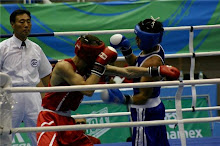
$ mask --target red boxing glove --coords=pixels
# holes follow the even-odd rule
[[[101,63],[99,64],[105,65],[109,63],[111,63],[115,61],[116,61],[117,57],[117,52],[113,47],[109,46],[107,46],[98,56],[96,60],[96,62]]]
[[[99,76],[103,75],[105,71],[105,65],[109,63],[111,63],[115,61],[116,61],[117,57],[117,52],[113,47],[107,46],[98,56],[96,59],[96,61],[94,65],[92,71],[91,69],[91,73],[95,74]]]
[[[163,77],[165,77],[169,80],[177,80],[178,79],[180,75],[180,71],[175,67],[167,65],[163,65],[159,67],[160,69],[160,75]]]
[[[169,80],[176,80],[178,79],[180,75],[180,71],[175,67],[167,65],[162,65],[158,67],[150,67],[149,70],[150,75],[154,77],[154,76],[158,76],[165,77]]]

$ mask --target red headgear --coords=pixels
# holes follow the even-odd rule
[[[96,43],[96,45],[83,43],[81,40],[82,38],[89,42],[89,39],[88,39],[83,36],[82,36],[78,38],[75,44],[75,53],[78,57],[82,59],[89,65],[93,65],[98,55],[104,50],[105,46],[104,42],[103,42],[99,40],[96,40],[100,42],[100,43],[98,46]]]

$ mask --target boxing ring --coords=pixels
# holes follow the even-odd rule
[[[0,72],[0,114],[1,118],[0,123],[0,140],[4,142],[11,139],[11,134],[14,133],[39,132],[44,131],[59,131],[76,130],[80,130],[100,128],[113,128],[126,127],[147,126],[177,124],[179,128],[180,138],[174,142],[170,141],[171,145],[179,145],[186,146],[191,140],[186,139],[184,132],[184,124],[191,123],[215,122],[220,121],[220,117],[190,118],[184,119],[182,113],[188,111],[216,110],[220,110],[220,106],[210,107],[196,107],[197,98],[196,95],[196,85],[216,84],[220,84],[220,78],[194,80],[195,60],[196,57],[207,56],[220,56],[220,51],[196,53],[194,52],[193,43],[194,30],[199,29],[215,29],[220,28],[220,25],[210,25],[208,26],[194,26],[172,27],[165,27],[165,31],[174,31],[178,30],[189,31],[189,53],[173,54],[165,55],[166,58],[171,58],[188,57],[191,59],[190,74],[190,80],[182,80],[181,78],[177,81],[150,82],[146,83],[129,83],[113,84],[91,85],[75,86],[43,87],[11,87],[11,80],[9,76]],[[62,126],[34,127],[28,127],[12,128],[10,122],[11,116],[9,112],[14,104],[11,98],[11,93],[26,92],[55,92],[76,91],[95,90],[108,89],[121,88],[119,89],[128,88],[160,87],[161,86],[177,86],[177,91],[175,95],[175,109],[166,110],[166,112],[176,112],[177,118],[178,119],[172,120],[144,121],[140,122],[122,122],[116,123],[94,124],[79,125],[67,126]],[[72,35],[95,34],[103,34],[126,33],[133,33],[133,29],[128,29],[124,30],[114,30],[96,31],[64,32],[57,32],[45,34],[31,34],[30,37],[43,36],[65,36]],[[183,89],[186,86],[190,86],[192,93],[192,108],[182,108],[182,101],[181,101]],[[77,115],[72,116],[75,118],[106,117],[117,116],[129,116],[131,112],[122,112],[120,113],[97,114]],[[220,143],[220,141],[216,139],[212,139],[215,145]],[[120,143],[119,146],[131,145],[131,143]],[[11,35],[1,35],[0,37],[3,38],[9,37]],[[206,140],[208,139],[204,138],[200,140],[204,144]],[[125,60],[123,57],[119,57],[118,60],[119,61]],[[104,146],[110,145],[112,144],[101,144]]]

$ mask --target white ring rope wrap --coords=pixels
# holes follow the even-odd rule
[[[74,118],[76,119],[83,118],[90,118],[101,117],[105,117],[120,116],[130,116],[131,114],[131,112],[116,112],[118,113],[113,113],[97,114],[91,114],[75,115],[70,116]],[[220,110],[220,106],[216,106],[212,107],[199,107],[195,108],[196,111],[200,111],[215,110]],[[168,109],[164,111],[167,113],[172,113],[176,112],[176,109]],[[192,108],[184,108],[183,107],[182,112],[191,112],[192,110]]]
[[[178,54],[165,54],[165,58],[186,58],[193,57],[193,53],[182,53]],[[210,52],[204,52],[194,53],[196,57],[200,57],[213,56],[220,56],[220,51],[214,51]],[[123,61],[126,59],[123,57],[119,57],[118,56],[117,61]]]
[[[132,122],[122,122],[114,123],[96,124],[91,124],[75,125],[57,126],[38,127],[29,127],[17,128],[13,128],[11,129],[11,133],[28,132],[33,132],[52,131],[67,131],[78,130],[93,129],[98,128],[96,129],[107,128],[115,128],[128,127],[147,126],[165,125],[172,124],[176,124],[180,123],[180,120],[157,120],[155,121],[150,121]],[[211,122],[215,122],[220,121],[220,117],[214,117],[210,118],[193,118],[185,119],[181,120],[184,123],[194,123]]]
[[[210,52],[204,52],[194,53],[196,57],[200,57],[215,56],[220,56],[220,51],[214,51]],[[179,54],[165,54],[165,57],[168,58],[182,58],[189,57],[193,57],[193,53],[183,53]]]
[[[80,35],[93,34],[91,35],[100,34],[106,34],[123,33],[134,33],[134,29],[121,29],[119,30],[106,30],[90,31],[77,31],[71,32],[73,31],[69,32],[54,32],[54,36],[67,36],[76,35]],[[203,25],[193,26],[194,31],[195,30],[206,29],[216,29],[220,28],[220,24],[216,24],[218,25]],[[181,26],[177,27],[164,27],[164,31],[173,31],[186,30],[190,30],[191,28],[191,26]]]
[[[133,33],[134,31],[134,29],[121,29],[119,30],[108,30],[90,31],[83,31],[65,32],[54,32],[54,36],[66,36],[77,35],[94,34],[106,34],[123,33]],[[220,28],[220,24],[216,24],[218,25],[205,25],[193,26],[194,31],[195,30],[206,29],[216,29]],[[186,30],[190,30],[191,28],[191,26],[181,26],[177,27],[164,27],[164,31],[177,31],[181,30],[185,31]],[[167,58],[171,58],[188,57],[192,57],[192,54],[190,53],[182,53],[180,54],[168,54],[164,56]],[[206,56],[216,56],[220,55],[220,51],[217,51],[213,52],[209,52],[195,53],[197,57]],[[118,57],[117,59],[118,61],[122,61],[125,60],[124,57]]]
[[[178,84],[186,85],[203,84],[218,83],[220,82],[220,78],[215,78],[217,79],[209,79],[197,80],[189,81],[191,80],[186,80],[180,83],[179,81],[154,82],[146,83],[132,83],[112,84],[105,84],[101,86],[99,85],[91,85],[71,86],[50,87],[13,87],[5,88],[5,91],[10,92],[8,93],[17,92],[47,92],[56,91],[60,92],[67,91],[78,91],[98,89],[115,88],[119,88],[140,87],[152,87],[167,86],[180,85]],[[62,131],[71,130],[79,130],[91,128],[104,128],[123,127],[132,126],[130,127],[137,126],[150,126],[157,125],[176,124],[181,121],[179,120],[163,120],[159,121],[153,121],[137,122],[131,123],[133,122],[127,122],[119,124],[115,123],[107,124],[103,124],[87,125],[89,126],[84,125],[80,127],[80,125],[69,126],[65,126],[59,127],[61,126],[53,127],[55,126],[50,127],[46,127],[38,128],[40,127],[32,128],[34,127],[28,128],[30,127],[24,128],[17,128],[11,129],[12,134],[13,133],[20,132],[28,132],[32,131],[36,132],[41,131],[59,131],[64,130]],[[219,121],[220,117],[215,117],[213,118],[207,118],[187,119],[182,119],[183,123],[188,123],[214,121]]]
[[[193,28],[192,26],[189,34],[189,52],[193,54],[194,54],[193,41],[194,35]],[[194,80],[194,76],[195,64],[195,56],[192,56],[191,59],[190,74],[190,80]],[[192,94],[192,106],[193,110],[195,109],[196,105],[196,90],[195,85],[193,85],[191,86]]]
[[[58,92],[77,91],[95,90],[98,89],[103,89],[126,88],[141,88],[154,87],[169,86],[173,86],[178,85],[181,83],[178,81],[159,81],[157,82],[150,82],[134,83],[130,83],[112,84],[103,84],[100,86],[99,84],[93,85],[83,85],[69,86],[65,86],[47,87],[9,87],[4,89],[5,91],[9,93],[24,92]],[[204,84],[215,84],[220,83],[220,78],[215,78],[211,79],[207,79],[197,80],[190,81],[192,80],[183,80],[183,83],[182,83],[185,87],[185,85]]]
[[[186,146],[186,139],[184,129],[184,125],[182,121],[183,117],[182,114],[182,110],[181,110],[182,108],[181,97],[184,86],[181,84],[180,84],[176,93],[176,94],[175,98],[176,96],[175,104],[176,108],[176,112],[178,123],[179,130],[180,136],[180,138],[182,146]]]
[[[54,36],[66,36],[77,35],[94,34],[92,35],[99,34],[107,34],[124,33],[134,33],[134,29],[122,29],[118,30],[108,30],[90,31],[83,31],[65,32],[54,32]],[[216,24],[218,25],[204,25],[192,26],[188,26],[170,27],[164,27],[164,31],[184,31],[188,30],[190,31],[193,26],[194,31],[195,30],[208,29],[218,29],[220,28],[220,24]],[[191,57],[193,56],[192,53],[182,53],[180,54],[167,54],[166,53],[165,58],[174,58],[187,57]],[[207,52],[195,53],[196,57],[209,56],[218,56],[220,55],[220,51],[215,51],[211,52]],[[124,57],[119,57],[118,56],[117,61],[123,61],[125,60]],[[193,41],[192,39],[191,37],[189,41]]]

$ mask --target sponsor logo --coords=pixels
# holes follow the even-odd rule
[[[176,113],[165,113],[165,120],[173,120],[177,119],[177,117]],[[169,128],[174,129],[175,128],[175,124],[169,124],[168,126]]]
[[[169,131],[167,131],[167,138],[170,139],[176,139],[178,138],[179,140],[180,136],[180,133],[178,129],[177,131],[178,127],[177,129],[178,126],[174,124],[169,124],[167,127]],[[201,135],[202,129],[190,129],[188,130],[184,130],[185,136],[187,138],[201,138],[203,137],[202,133]],[[173,120],[177,119],[177,117],[176,113],[166,113],[165,116],[165,120]],[[174,130],[175,129],[177,130]]]
[[[188,138],[201,138],[204,136],[201,134],[202,130],[203,129],[196,129],[192,130],[187,130],[189,131],[185,130],[184,129],[185,137]],[[179,140],[180,136],[180,132],[178,131],[171,131],[167,132],[167,138],[170,139],[177,139],[178,138]]]
[[[87,134],[98,138],[104,134],[111,129],[109,128],[105,128],[103,129],[87,129],[86,132]],[[109,117],[100,117],[95,118],[89,118],[87,119],[87,123],[92,124],[97,124],[110,123]],[[94,111],[90,114],[103,114],[108,113],[108,108],[106,107],[98,111]]]

